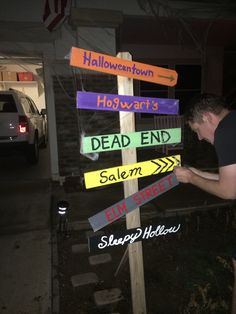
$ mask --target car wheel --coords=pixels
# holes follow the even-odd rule
[[[29,144],[28,146],[27,153],[27,159],[30,164],[37,164],[39,159],[39,145],[38,138],[39,137],[35,136],[34,142],[33,144]]]

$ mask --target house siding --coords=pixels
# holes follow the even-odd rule
[[[56,119],[58,143],[59,167],[60,176],[81,176],[84,172],[98,169],[120,163],[121,151],[106,152],[99,154],[98,160],[94,161],[87,157],[80,154],[80,142],[81,132],[85,132],[87,136],[114,133],[119,133],[119,114],[116,112],[101,111],[85,110],[80,110],[76,109],[76,106],[74,78],[66,76],[53,77],[53,84],[55,96]],[[84,90],[88,91],[117,94],[117,84],[115,76],[103,75],[86,75],[83,79],[83,86]],[[79,79],[76,90],[83,90]]]

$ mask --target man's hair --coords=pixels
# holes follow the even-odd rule
[[[205,112],[210,112],[216,114],[214,115],[219,115],[222,111],[223,109],[227,107],[227,105],[223,97],[218,96],[213,94],[205,93],[204,94],[200,94],[195,96],[194,97],[190,102],[186,109],[185,118],[186,122],[198,122],[202,121],[202,114]]]

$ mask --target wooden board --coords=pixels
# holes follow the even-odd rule
[[[147,130],[139,132],[133,132],[125,134],[112,134],[96,136],[90,136],[82,137],[82,153],[102,152],[109,151],[125,149],[136,147],[142,147],[181,143],[181,128],[173,128],[171,129],[151,130]]]
[[[139,191],[118,202],[102,211],[96,214],[88,219],[90,224],[94,231],[96,231],[113,222],[136,209],[136,208],[145,204],[155,198],[168,191],[179,184],[174,173],[168,175],[150,185]]]
[[[173,225],[168,224],[150,225],[146,227],[142,228],[141,227],[130,229],[112,234],[98,235],[92,236],[88,238],[89,252],[95,252],[100,251],[104,249],[108,249],[112,247],[116,247],[121,245],[125,245],[140,241],[146,240],[162,236],[167,236],[171,234],[174,234],[180,230],[181,224],[180,223]]]
[[[144,276],[143,257],[142,246],[142,242],[136,242],[128,245],[128,251],[129,261],[132,303],[133,314],[147,314],[146,305],[145,287]],[[133,112],[129,112],[119,111],[120,125],[120,132],[123,133],[135,132],[135,115]],[[133,79],[121,76],[117,76],[118,88],[118,95],[126,95],[133,96]],[[138,206],[132,212],[126,215],[126,225],[127,229],[138,227],[141,225],[140,216],[140,211]],[[122,159],[122,164],[125,165],[135,163],[137,162],[137,154],[135,148],[129,148],[129,149],[121,151]],[[138,180],[134,179],[123,182],[124,196],[127,197],[133,194],[138,191]],[[116,55],[120,58],[131,61],[132,59],[131,54],[123,52]]]
[[[127,165],[98,170],[85,173],[84,174],[85,185],[87,189],[110,184],[113,184],[124,181],[162,173],[173,171],[175,166],[180,165],[181,158],[180,154],[171,156],[140,162],[133,164],[127,164]]]
[[[149,65],[143,63],[131,61],[107,55],[83,49],[74,47],[73,46],[71,50],[70,61],[70,65],[73,66],[106,73],[127,77],[139,80],[147,81],[159,84],[168,86],[172,86],[176,85],[177,81],[177,73],[176,71],[160,67]]]
[[[101,93],[87,92],[77,91],[77,108],[82,109],[96,110],[115,111],[120,111],[135,112],[157,114],[163,114],[174,115],[178,114],[179,110],[179,100],[175,99],[162,98],[140,97],[124,95],[108,94]]]

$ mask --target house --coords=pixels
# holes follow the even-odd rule
[[[34,72],[38,82],[43,82],[48,117],[51,172],[51,178],[56,181],[68,176],[79,175],[86,169],[92,169],[94,156],[81,156],[80,151],[81,134],[105,134],[120,131],[117,113],[82,111],[75,108],[77,90],[113,93],[117,92],[116,76],[87,71],[69,66],[70,47],[74,46],[115,56],[118,51],[129,51],[135,61],[176,69],[179,77],[176,87],[168,87],[140,81],[134,81],[135,95],[180,99],[180,114],[183,113],[189,99],[194,93],[202,91],[223,94],[231,101],[235,95],[236,65],[236,4],[232,1],[214,2],[210,1],[180,1],[136,0],[125,1],[93,0],[58,1],[63,7],[53,7],[56,2],[50,0],[31,2],[26,0],[18,1],[9,1],[3,0],[1,4],[0,21],[0,38],[1,42],[0,57],[0,66],[7,64],[19,64],[24,67],[24,64],[40,64],[42,69]],[[151,129],[156,126],[155,117],[148,115],[136,114],[136,130]],[[101,160],[106,158],[105,152]],[[54,13],[50,17],[49,12]]]

